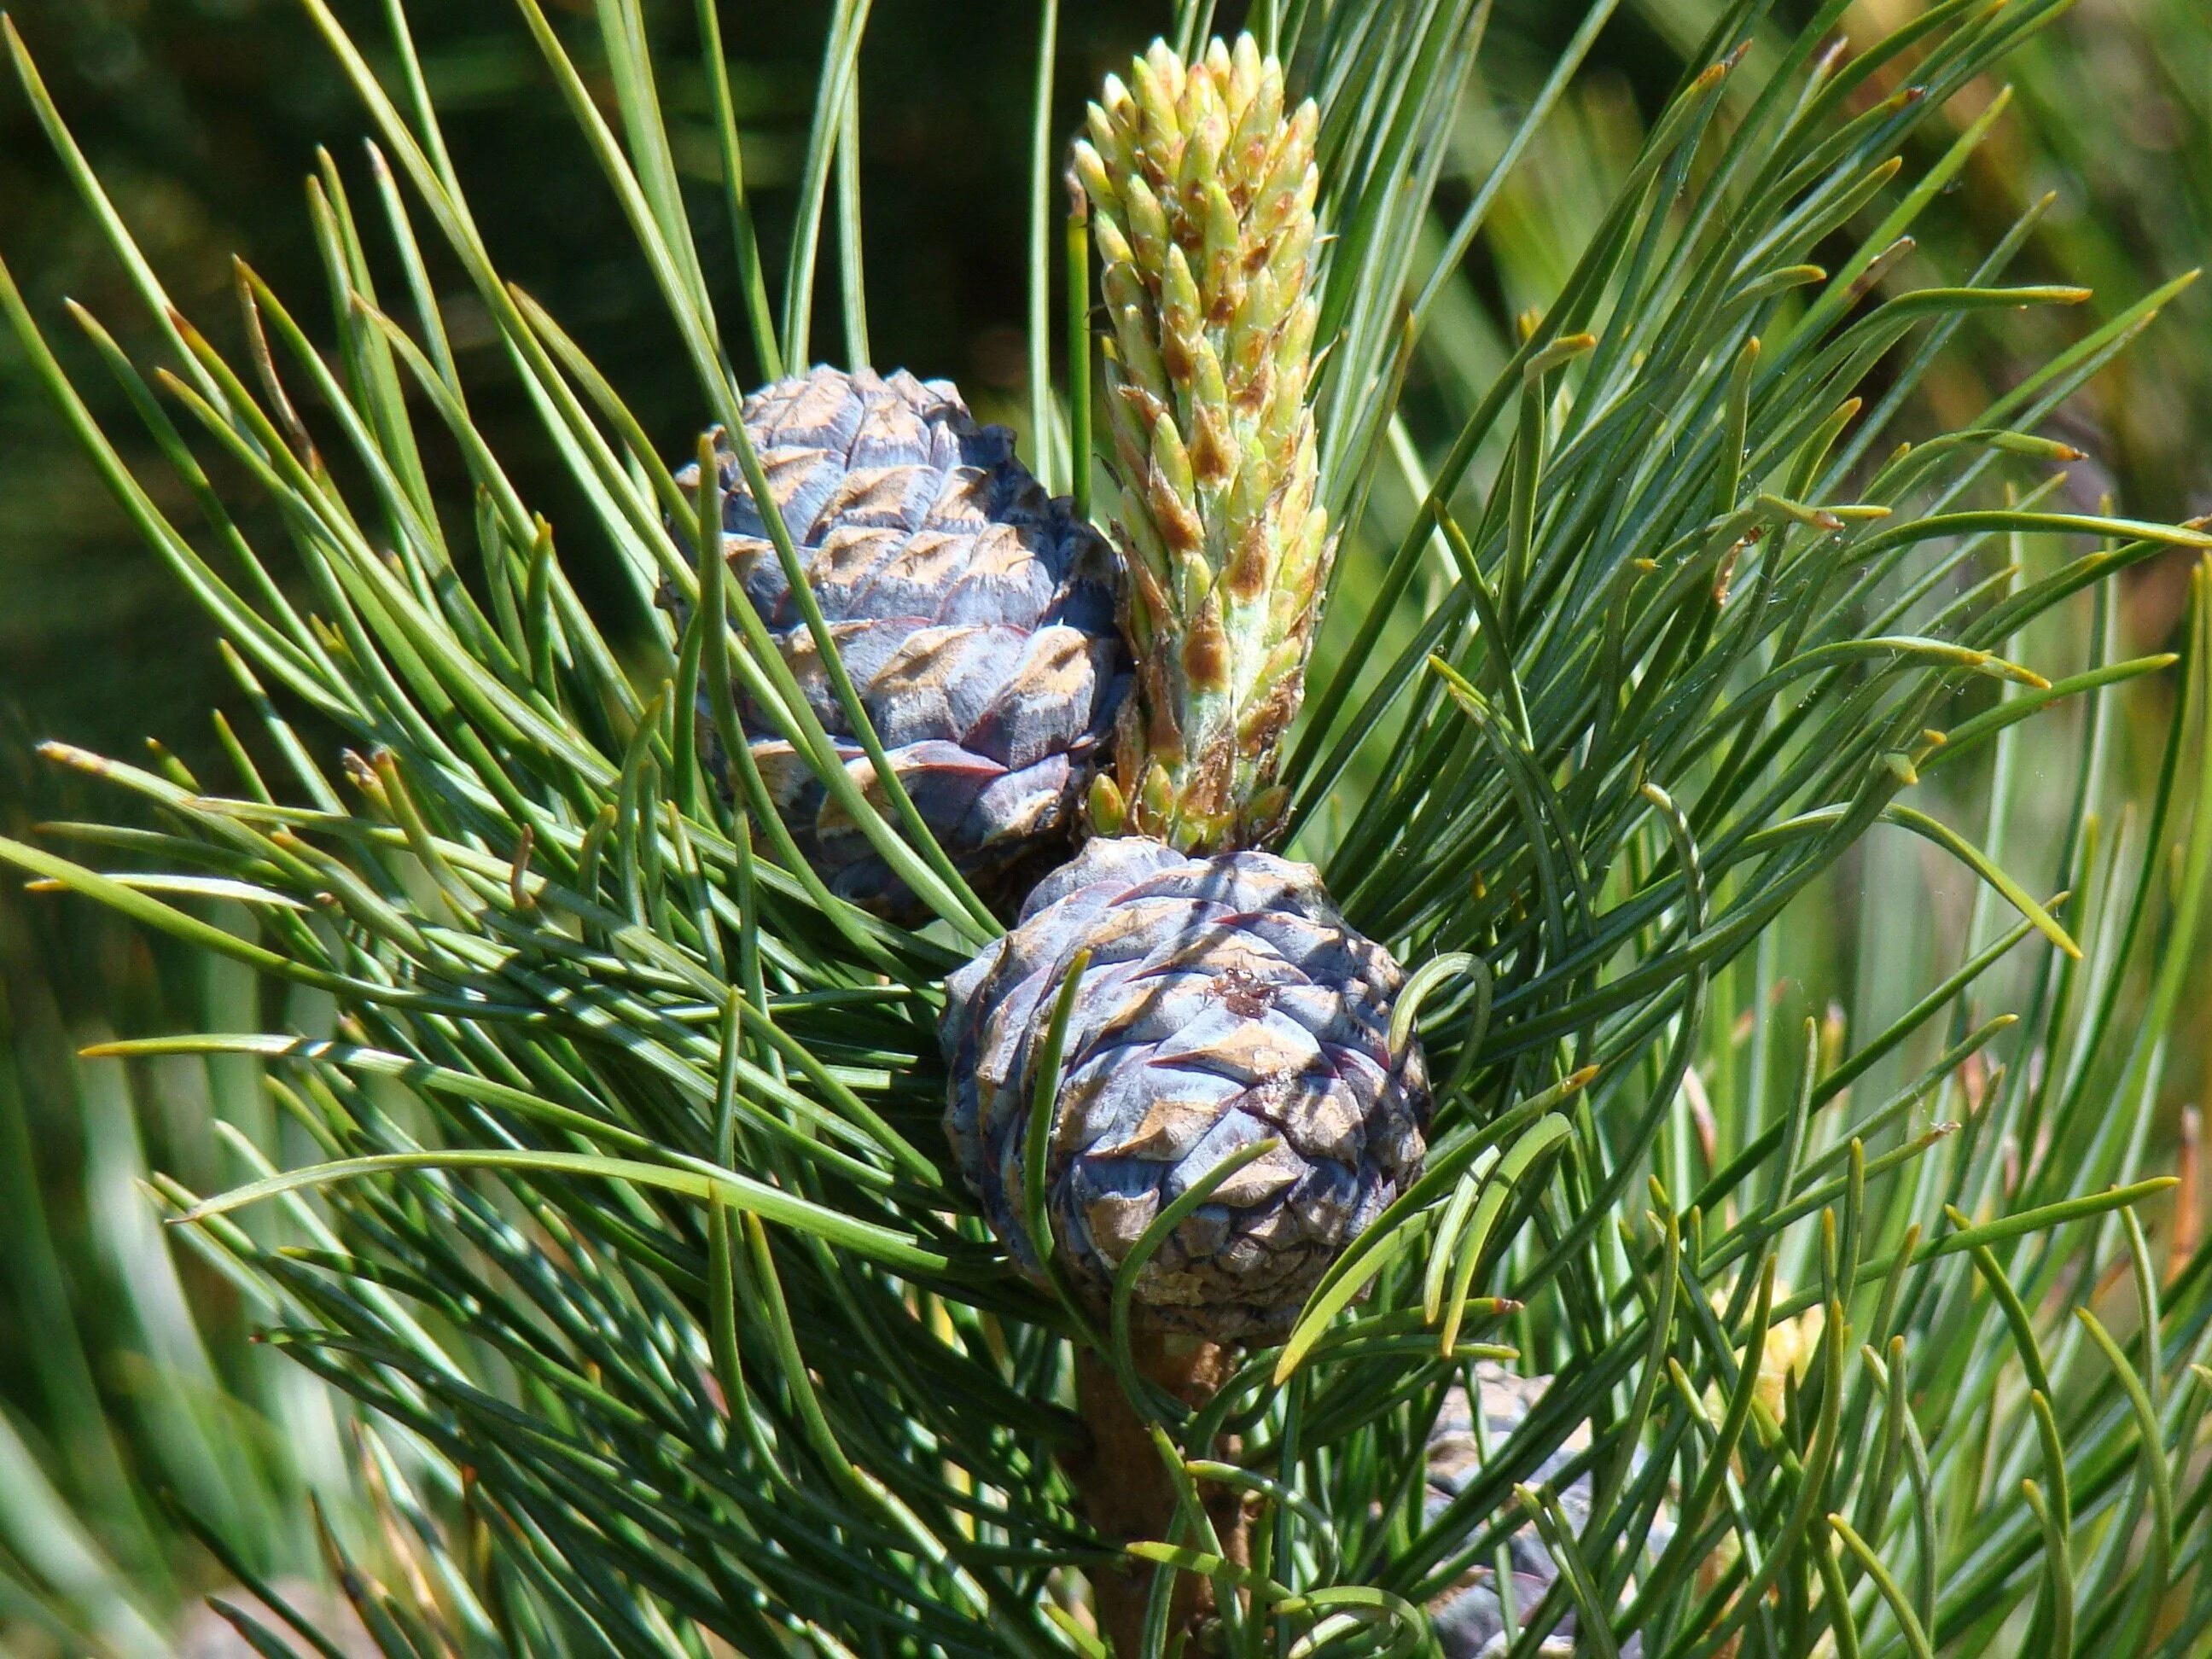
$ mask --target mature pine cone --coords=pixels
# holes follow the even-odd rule
[[[1024,878],[1057,858],[1124,688],[1127,654],[1115,626],[1110,556],[1103,539],[1020,465],[1007,428],[978,426],[951,383],[823,368],[757,392],[743,406],[746,428],[838,650],[897,775],[934,834],[986,899],[1018,898]],[[718,440],[726,556],[851,773],[888,817],[880,788],[838,701],[733,453]],[[742,708],[753,758],[807,860],[840,894],[883,910],[913,914],[911,896],[762,709]],[[696,488],[696,463],[678,480]]]
[[[1038,1271],[1038,1254],[1022,1222],[1025,1132],[1049,1025],[1071,957],[1092,953],[1071,1009],[1051,1122],[1045,1203],[1057,1266],[1084,1295],[1103,1302],[1118,1266],[1160,1209],[1236,1149],[1271,1135],[1281,1144],[1237,1173],[1180,1225],[1137,1278],[1133,1298],[1142,1323],[1227,1342],[1280,1336],[1326,1267],[1419,1172],[1429,1099],[1419,1042],[1393,1054],[1388,1036],[1401,971],[1388,954],[1345,924],[1310,866],[1254,851],[1193,859],[1152,840],[1098,839],[1030,896],[1017,928],[954,975],[941,1034],[951,1074],[946,1127],[963,1172],[996,1231],[1026,1269]]]
[[[1475,1383],[1482,1410],[1482,1439],[1478,1444],[1467,1391],[1457,1385],[1449,1390],[1432,1430],[1427,1449],[1426,1516],[1432,1522],[1482,1469],[1487,1452],[1492,1458],[1539,1405],[1552,1382],[1550,1376],[1521,1377],[1487,1360],[1475,1364]],[[1497,1659],[1509,1650],[1493,1566],[1485,1560],[1430,1603],[1431,1626],[1445,1659]],[[1504,1546],[1513,1584],[1516,1624],[1523,1627],[1557,1579],[1558,1567],[1532,1522],[1512,1533]],[[1553,1484],[1565,1465],[1589,1448],[1589,1425],[1582,1424],[1522,1483],[1535,1486]],[[1590,1477],[1583,1473],[1558,1493],[1563,1510],[1577,1532],[1587,1523],[1592,1495]],[[1565,1659],[1577,1652],[1575,1613],[1570,1610],[1545,1634],[1537,1653]],[[1645,1544],[1653,1554],[1664,1548],[1673,1533],[1663,1510]],[[1622,1659],[1637,1659],[1641,1644],[1632,1634],[1621,1645]]]

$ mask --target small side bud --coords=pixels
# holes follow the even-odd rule
[[[1127,803],[1118,785],[1109,774],[1100,772],[1092,781],[1086,798],[1086,811],[1091,831],[1096,836],[1110,837],[1121,835],[1127,818]]]

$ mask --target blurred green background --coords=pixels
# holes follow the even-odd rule
[[[81,904],[0,892],[0,1654],[186,1652],[191,1598],[228,1575],[161,1507],[165,1491],[224,1529],[261,1571],[318,1577],[308,1494],[356,1503],[342,1422],[307,1380],[246,1340],[254,1317],[210,1272],[171,1251],[134,1184],[158,1168],[204,1191],[245,1168],[211,1126],[224,1119],[281,1157],[274,1116],[252,1068],[81,1060],[74,1050],[112,1029],[258,1028],[264,992],[240,971],[177,958]],[[58,104],[184,311],[220,339],[233,338],[230,256],[238,252],[310,313],[319,288],[301,183],[324,143],[356,193],[370,189],[354,100],[295,0],[28,0],[12,13]],[[1028,137],[1039,7],[1033,0],[878,0],[862,63],[861,127],[871,331],[878,363],[956,378],[985,417],[1021,421],[1024,404]],[[1936,215],[1907,268],[1959,275],[2030,200],[2056,193],[2015,279],[2085,283],[2100,318],[2212,255],[2212,8],[2203,0],[2087,0],[2012,61],[2014,106]],[[238,702],[203,620],[135,540],[6,339],[0,342],[0,834],[89,811],[80,779],[31,755],[41,738],[130,756],[152,734],[189,768],[213,750],[204,709]],[[410,9],[461,170],[502,264],[571,328],[673,453],[698,424],[681,365],[617,217],[507,0],[436,0]],[[1504,319],[1547,298],[1714,10],[1713,0],[1630,0],[1488,223],[1466,291],[1438,317],[1438,356],[1478,385],[1504,356]],[[2087,452],[2067,488],[2145,518],[2212,513],[2212,284],[2202,284],[2071,407],[2051,431]],[[0,243],[41,317],[58,321],[64,296],[112,320],[131,313],[125,286],[11,81],[0,94]],[[773,263],[779,256],[828,9],[812,0],[724,5],[753,191]],[[1444,201],[1456,211],[1582,13],[1559,0],[1502,0]],[[1928,392],[1938,418],[1960,420],[2090,319],[2048,311],[1965,336]],[[1071,0],[1060,8],[1059,82],[1069,126],[1083,92],[1167,21],[1165,0]],[[456,337],[478,422],[526,475],[532,423],[485,332]],[[2119,619],[2125,653],[2157,649],[2177,624],[2186,570],[2178,559],[2132,577]],[[659,5],[673,110],[702,113],[690,0]],[[1847,29],[1863,40],[1912,16],[1920,0],[1859,0]],[[1447,420],[1460,403],[1457,382],[1413,386],[1411,407]],[[684,161],[711,177],[713,149],[702,124]],[[2194,1057],[2172,1067],[2177,1103],[2200,1086]],[[1992,85],[1946,112],[1955,129],[1998,93]],[[524,493],[559,504],[550,459]],[[340,5],[369,34],[376,6]],[[1771,37],[1812,8],[1780,6]],[[1831,970],[1856,968],[1846,937]]]

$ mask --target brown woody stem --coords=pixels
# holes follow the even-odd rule
[[[1143,1419],[1127,1397],[1108,1362],[1086,1348],[1077,1355],[1078,1407],[1091,1434],[1091,1445],[1068,1465],[1092,1527],[1110,1544],[1172,1538],[1176,1510],[1176,1489]],[[1216,1343],[1147,1334],[1133,1337],[1133,1356],[1140,1374],[1194,1409],[1210,1398],[1231,1370],[1228,1351]],[[1099,1630],[1120,1659],[1133,1659],[1142,1650],[1144,1623],[1153,1574],[1166,1570],[1125,1557],[1120,1564],[1097,1568],[1091,1573]],[[1200,1483],[1199,1492],[1228,1559],[1242,1566],[1249,1563],[1249,1523],[1241,1494],[1213,1483]],[[1191,1632],[1215,1610],[1212,1583],[1187,1572],[1179,1575],[1170,1608],[1169,1633]]]

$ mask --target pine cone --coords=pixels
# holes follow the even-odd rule
[[[1419,1172],[1430,1100],[1418,1042],[1394,1054],[1388,1036],[1401,972],[1389,954],[1344,923],[1310,867],[1255,851],[1192,859],[1152,840],[1097,840],[1030,895],[1018,926],[954,976],[941,1034],[951,1074],[946,1127],[966,1179],[1018,1263],[1034,1273],[1041,1264],[1024,1222],[1024,1138],[1047,1035],[1072,957],[1091,952],[1072,1006],[1051,1119],[1044,1206],[1057,1266],[1079,1292],[1103,1305],[1117,1267],[1159,1210],[1236,1149],[1271,1135],[1281,1144],[1239,1171],[1184,1221],[1137,1277],[1133,1298],[1142,1324],[1230,1342],[1282,1335],[1326,1267]]]
[[[1142,832],[1188,849],[1255,845],[1270,835],[1283,807],[1273,778],[1282,738],[1300,705],[1304,665],[1335,540],[1319,501],[1315,424],[1309,403],[1318,307],[1315,296],[1317,110],[1310,100],[1285,112],[1282,68],[1247,35],[1188,64],[1160,42],[1133,64],[1128,86],[1110,76],[1075,153],[1075,171],[1089,198],[1111,335],[1104,372],[1124,510],[1115,525],[1127,574],[1124,615],[1139,667],[1135,693],[1120,723],[1113,779],[1092,792],[1092,811],[1102,833]]]
[[[896,773],[932,830],[985,900],[1011,903],[1032,874],[1059,858],[1125,685],[1126,653],[1115,626],[1109,550],[1018,461],[1008,428],[977,426],[951,383],[821,368],[756,392],[744,404],[744,423],[837,648]],[[888,817],[872,767],[853,734],[732,453],[717,440],[729,568],[770,630],[848,770]],[[912,896],[823,788],[794,745],[750,703],[741,708],[753,758],[801,849],[836,892],[884,912],[912,915]],[[696,489],[696,464],[678,476]]]
[[[1483,1468],[1486,1450],[1493,1457],[1543,1400],[1553,1379],[1547,1376],[1521,1377],[1487,1360],[1475,1363],[1475,1383],[1483,1413],[1481,1442],[1478,1443],[1466,1389],[1451,1388],[1431,1434],[1427,1449],[1427,1517],[1432,1522]],[[1431,1626],[1445,1659],[1496,1659],[1508,1650],[1494,1568],[1485,1560],[1430,1603]],[[1513,1584],[1516,1624],[1523,1627],[1557,1579],[1557,1565],[1533,1522],[1510,1534],[1505,1547]],[[1589,1446],[1589,1427],[1583,1423],[1522,1482],[1532,1486],[1555,1485],[1559,1471]],[[1558,1492],[1562,1510],[1577,1532],[1587,1523],[1592,1496],[1591,1478],[1584,1473]],[[1571,1609],[1545,1635],[1537,1652],[1565,1659],[1577,1652],[1575,1613]],[[1663,1510],[1645,1545],[1654,1553],[1666,1547],[1674,1529]],[[1641,1641],[1632,1634],[1621,1646],[1622,1659],[1638,1659]]]

